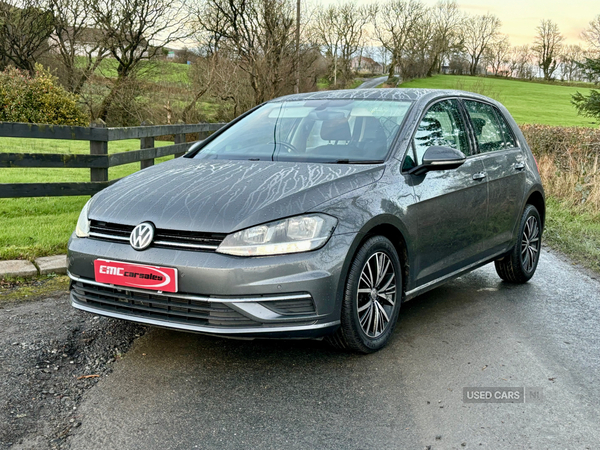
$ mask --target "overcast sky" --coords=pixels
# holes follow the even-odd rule
[[[600,0],[468,0],[457,1],[461,9],[470,14],[484,14],[489,11],[499,17],[502,22],[501,32],[509,35],[512,45],[532,44],[540,19],[550,19],[558,24],[560,30],[566,38],[566,44],[572,44],[581,43],[579,36],[582,30],[587,27],[590,21],[596,16],[600,14]],[[378,0],[358,0],[359,3],[368,4]],[[438,0],[422,0],[429,5],[434,5]],[[338,0],[324,0],[325,3],[334,3]]]

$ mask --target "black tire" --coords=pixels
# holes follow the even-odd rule
[[[538,211],[533,205],[527,204],[520,221],[519,232],[519,239],[511,251],[499,259],[495,261],[495,267],[498,274],[503,280],[512,283],[524,283],[531,279],[534,274],[538,264],[541,249],[542,227],[541,219]]]
[[[354,258],[348,273],[341,310],[341,325],[334,335],[328,337],[328,341],[335,347],[366,354],[381,350],[388,342],[396,325],[402,299],[402,277],[401,264],[397,253],[392,243],[386,238],[382,236],[375,236],[368,239],[361,247]],[[378,271],[375,276],[372,271]]]

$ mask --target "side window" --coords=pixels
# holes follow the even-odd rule
[[[504,148],[514,148],[518,147],[515,138],[511,129],[503,115],[496,109],[496,113],[503,133],[504,141]]]
[[[472,124],[475,135],[480,152],[483,153],[501,150],[508,148],[508,144],[505,140],[503,134],[495,109],[490,105],[481,102],[465,100],[464,103]]]
[[[414,148],[415,165],[421,165],[423,155],[428,148],[432,146],[444,146],[456,149],[468,156],[469,152],[468,142],[466,134],[466,128],[460,113],[459,105],[457,100],[446,100],[433,104],[423,118],[417,129],[413,142]]]

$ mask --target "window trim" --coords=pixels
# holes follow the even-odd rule
[[[416,152],[414,141],[418,128],[424,117],[435,104],[445,101],[452,100],[457,100],[459,112],[465,124],[465,131],[467,135],[467,144],[469,148],[469,155],[466,155],[466,159],[478,156],[477,149],[473,144],[470,134],[470,120],[467,116],[461,101],[461,98],[457,96],[449,96],[447,97],[435,99],[428,103],[419,116],[416,127],[412,130],[407,150],[405,151],[400,163],[401,173],[406,174],[408,170],[403,169],[404,163],[409,151],[412,152],[412,157],[415,162],[417,161]]]

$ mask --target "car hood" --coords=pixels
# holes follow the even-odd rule
[[[258,224],[307,212],[314,212],[317,205],[376,181],[383,175],[384,165],[342,165],[307,163],[258,161],[212,161],[179,158],[140,171],[121,180],[97,194],[90,205],[89,219],[121,224],[134,225],[150,220],[157,228],[220,233],[228,233]]]

